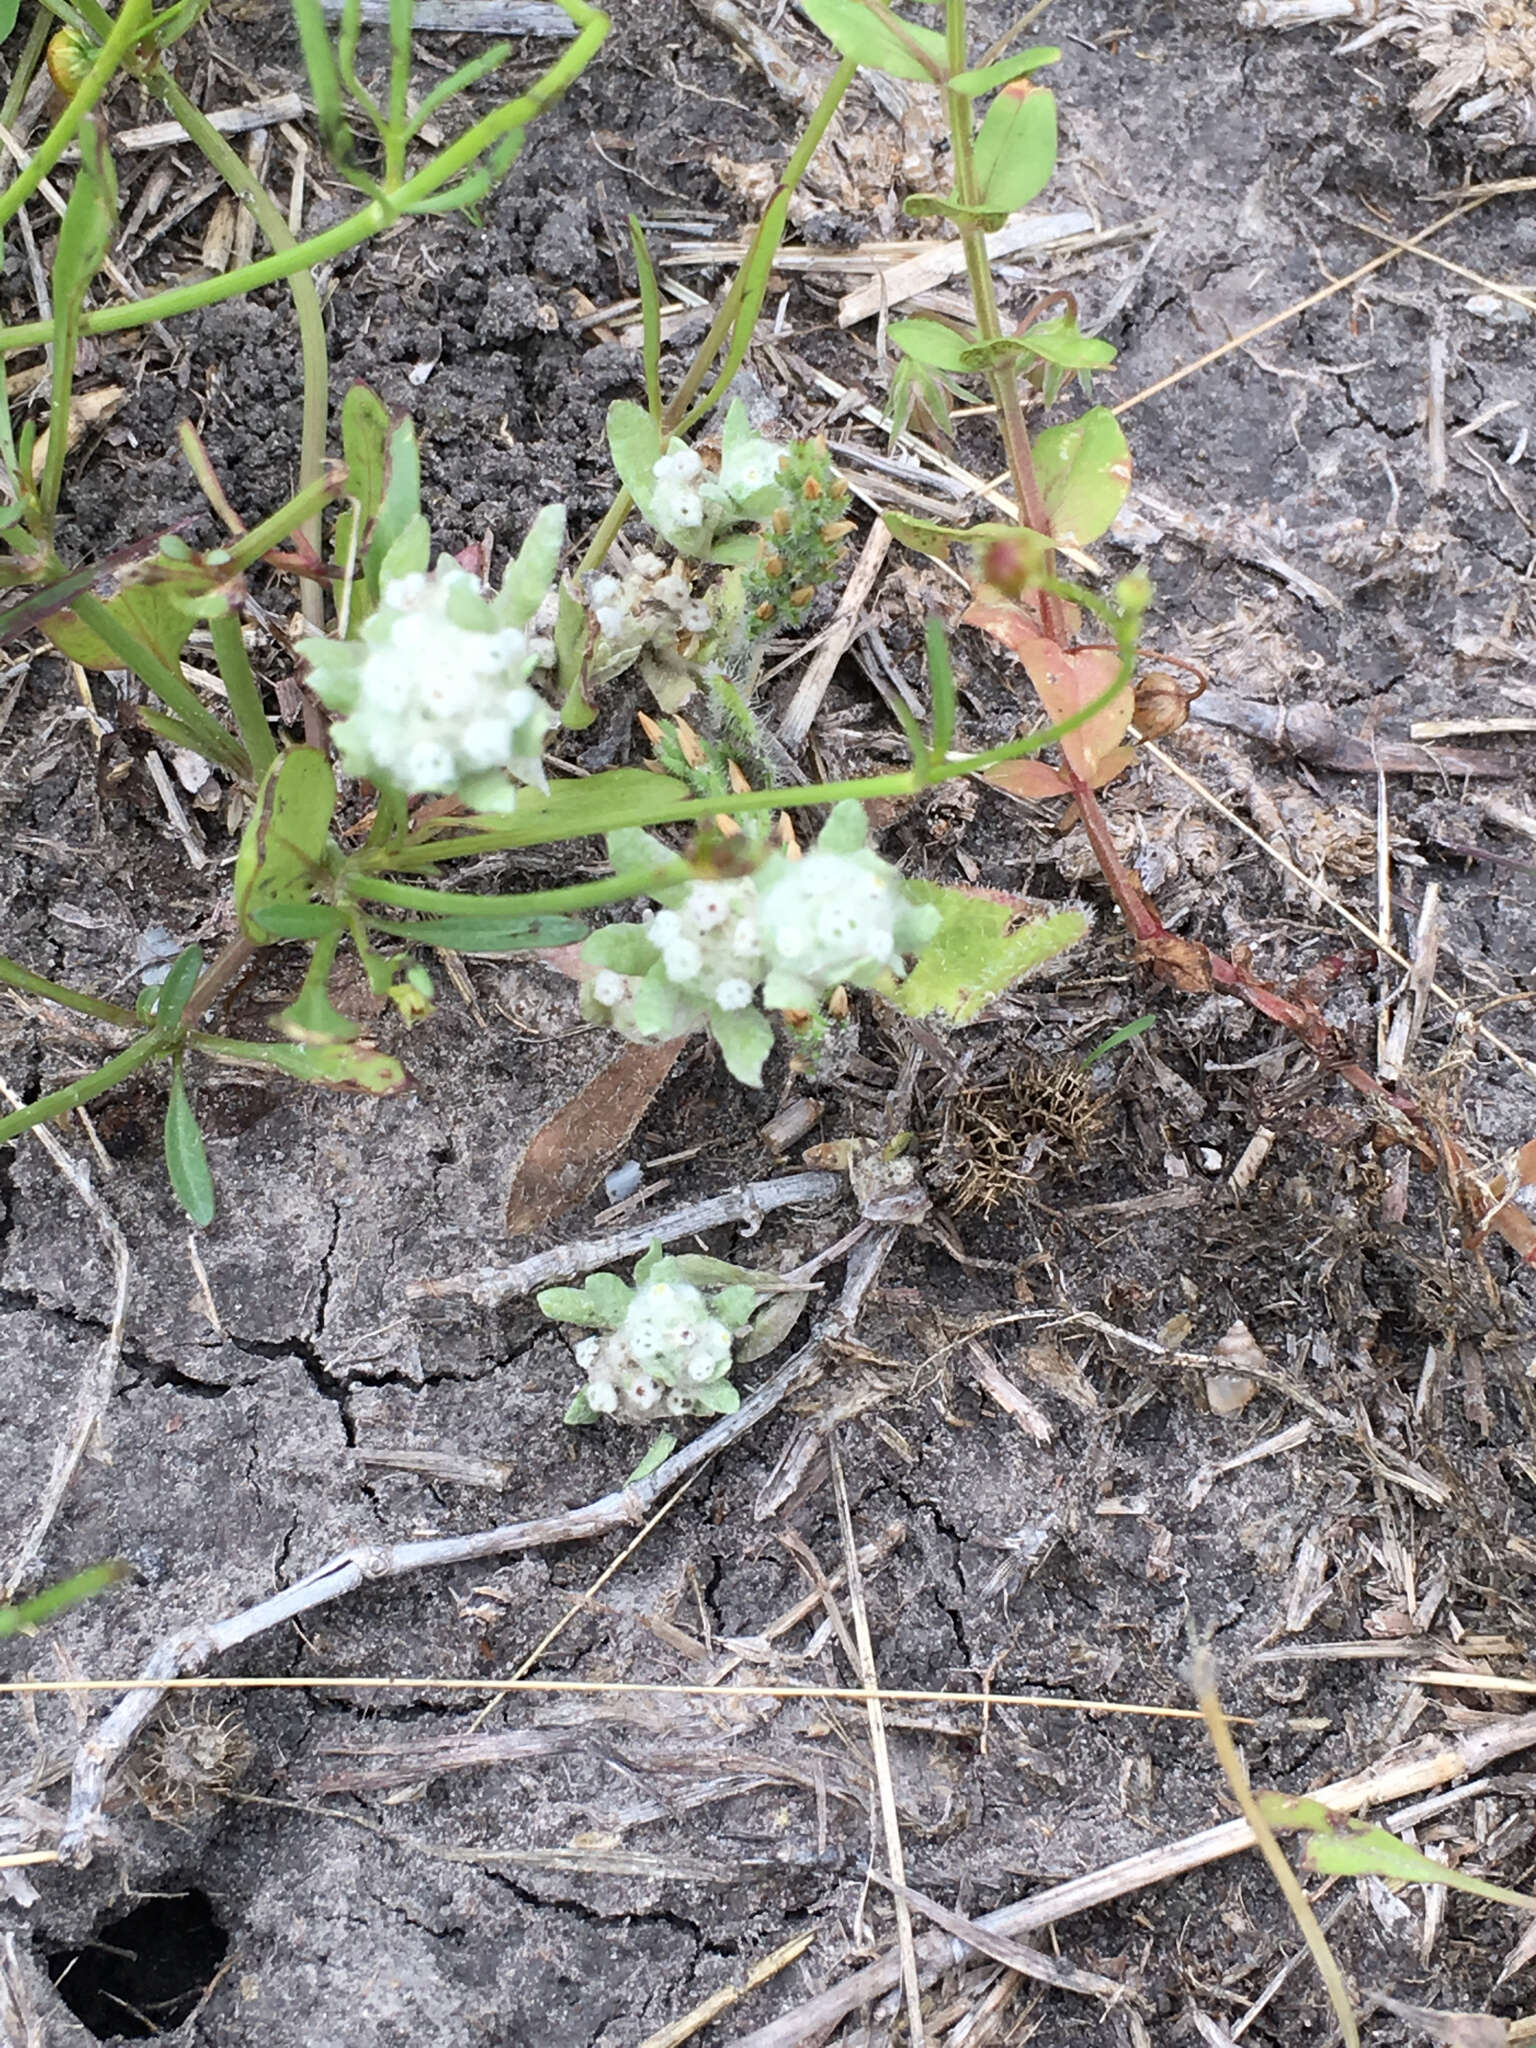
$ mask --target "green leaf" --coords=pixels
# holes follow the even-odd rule
[[[677,1034],[679,998],[677,993],[659,960],[634,987],[632,998],[635,1030],[646,1040],[661,1042]]]
[[[637,1286],[643,1284],[649,1280],[666,1257],[662,1243],[658,1240],[654,1240],[634,1267],[634,1279]]]
[[[724,1288],[757,1282],[762,1278],[751,1270],[707,1254],[680,1254],[669,1260],[669,1270],[662,1277],[686,1282],[701,1289]]]
[[[750,1363],[768,1355],[787,1338],[804,1315],[812,1297],[806,1289],[783,1292],[769,1300],[734,1347],[737,1364]]]
[[[540,1291],[535,1298],[539,1308],[550,1319],[582,1327],[604,1329],[614,1326],[582,1288],[556,1287]]]
[[[941,763],[950,751],[954,738],[957,708],[957,696],[952,663],[942,620],[931,615],[926,622],[925,632],[932,710],[931,754]]]
[[[773,1047],[773,1029],[759,1010],[750,1008],[728,1012],[713,1007],[709,1019],[711,1032],[733,1077],[751,1087],[761,1086],[762,1067]]]
[[[14,28],[19,11],[20,0],[0,0],[0,41],[8,38]]]
[[[737,1412],[741,1405],[741,1394],[728,1379],[723,1378],[707,1383],[690,1385],[689,1392],[700,1408],[717,1415],[728,1415]]]
[[[367,922],[375,928],[422,945],[455,952],[493,954],[551,948],[580,941],[586,934],[586,925],[574,918],[555,915],[523,917],[500,916],[424,918],[408,923],[378,918],[370,914]]]
[[[583,1291],[596,1310],[604,1316],[607,1327],[617,1328],[624,1321],[634,1297],[634,1290],[616,1274],[600,1271],[588,1275]]]
[[[903,22],[900,35],[855,0],[800,0],[803,11],[840,53],[866,68],[883,71],[897,78],[926,82],[943,77],[947,67],[946,39],[938,31]]]
[[[677,1447],[678,1438],[670,1432],[663,1432],[655,1440],[639,1463],[628,1476],[625,1485],[632,1485],[649,1476],[663,1465]]]
[[[1342,1820],[1315,1800],[1263,1793],[1258,1801],[1265,1818],[1274,1829],[1303,1831],[1303,1855],[1308,1866],[1322,1876],[1378,1876],[1393,1884],[1445,1885],[1471,1895],[1512,1906],[1527,1912],[1536,1911],[1536,1896],[1510,1890],[1437,1862],[1384,1828],[1354,1818]]]
[[[255,807],[243,835],[234,870],[234,900],[242,933],[257,945],[268,941],[258,916],[274,905],[309,904],[317,882],[326,876],[330,826],[336,805],[336,786],[330,762],[319,750],[300,746],[280,756],[259,786]]]
[[[505,573],[497,609],[513,626],[524,627],[538,609],[556,577],[564,544],[566,516],[564,505],[556,504],[542,508],[532,523],[517,556]]]
[[[1084,335],[1079,330],[1075,312],[1070,311],[1054,319],[1036,323],[1017,338],[1033,354],[1067,369],[1079,371],[1104,367],[1114,360],[1117,352],[1113,345],[1095,336]]]
[[[1130,451],[1114,413],[1098,406],[1073,421],[1046,430],[1034,442],[1035,467],[1044,498],[1051,515],[1053,538],[1086,548],[1110,527],[1129,493],[1132,470]]]
[[[1001,210],[993,204],[965,205],[954,199],[934,194],[911,194],[903,202],[902,211],[907,217],[920,220],[938,218],[960,227],[975,225],[990,233],[1002,227],[1009,218],[1009,210]]]
[[[203,1142],[187,1095],[179,1059],[172,1063],[172,1077],[164,1129],[164,1142],[167,1171],[174,1194],[193,1223],[204,1228],[213,1220],[215,1209],[213,1185]]]
[[[102,602],[106,613],[168,666],[175,668],[185,643],[197,624],[194,614],[179,601],[172,586],[148,581],[130,584]],[[68,610],[63,610],[39,623],[46,636],[65,656],[92,670],[121,669],[125,664],[120,652]]]
[[[747,1283],[724,1287],[713,1304],[712,1312],[718,1320],[733,1330],[741,1328],[748,1322],[755,1311],[759,1297],[755,1288]]]
[[[1050,46],[1038,46],[990,64],[957,74],[949,81],[949,88],[965,97],[975,97],[1000,87],[1060,60],[1061,50]]]
[[[186,1007],[202,969],[203,956],[199,947],[193,945],[186,948],[179,954],[158,991],[154,1013],[155,1025],[172,1030],[181,1023]]]
[[[965,352],[976,345],[977,337],[960,332],[939,320],[924,318],[904,318],[890,322],[887,329],[887,338],[909,356],[930,367],[957,373],[965,371]]]
[[[81,158],[60,227],[53,260],[51,279],[56,320],[67,304],[78,308],[108,249],[117,224],[117,184],[115,170],[102,123],[92,115],[82,125],[79,139]]]
[[[844,799],[834,806],[816,839],[816,849],[841,854],[855,853],[864,849],[868,840],[868,820],[863,804],[853,799]]]
[[[907,1015],[920,1018],[939,1013],[957,1025],[973,1022],[997,996],[1030,970],[1066,950],[1086,934],[1091,920],[1077,910],[1041,915],[1037,904],[998,893],[955,889],[915,880],[907,882],[907,895],[917,903],[936,906],[942,915],[939,930],[918,958],[908,975],[888,992],[888,999]]]
[[[983,522],[970,527],[954,527],[882,509],[881,515],[896,540],[912,550],[948,562],[952,548],[960,544],[984,549],[994,542],[1010,542],[1018,551],[1021,564],[1030,564],[1031,572],[1043,577],[1047,572],[1050,542],[1030,529],[1001,522]]]
[[[654,466],[663,451],[658,425],[644,408],[630,400],[617,400],[610,405],[606,418],[606,430],[610,454],[619,477],[645,518],[654,525],[650,510],[654,500]]]
[[[408,1091],[413,1084],[399,1061],[381,1052],[367,1039],[354,1044],[294,1045],[273,1043],[252,1045],[208,1036],[197,1039],[198,1049],[206,1055],[237,1064],[273,1067],[301,1081],[341,1091],[388,1098]]]
[[[382,505],[388,468],[389,414],[381,398],[366,384],[359,381],[350,386],[343,401],[341,423],[342,451],[347,466],[349,495],[357,499],[363,531],[376,519]]]
[[[131,1575],[131,1567],[123,1561],[113,1561],[85,1569],[66,1580],[14,1605],[0,1606],[0,1637],[30,1632],[66,1609],[122,1581]]]
[[[676,864],[676,857],[664,843],[648,832],[634,827],[622,827],[605,833],[605,843],[608,859],[616,874],[649,868],[662,872]]]
[[[513,814],[495,821],[497,848],[531,846],[624,829],[630,819],[648,819],[693,794],[683,783],[639,768],[619,767],[588,776],[555,782],[546,793],[522,788]],[[440,832],[428,845],[438,845],[451,852],[457,843],[458,827],[473,831],[473,820],[457,819],[448,821],[456,830]]]
[[[1009,215],[1037,197],[1052,177],[1058,152],[1055,95],[1022,77],[1005,86],[991,103],[975,141],[975,169],[984,205]]]
[[[582,962],[601,969],[608,969],[621,974],[642,977],[655,965],[658,957],[656,946],[645,927],[637,924],[613,924],[591,933],[582,946]]]
[[[252,914],[252,922],[266,935],[274,939],[295,940],[316,940],[342,929],[346,922],[345,914],[335,906],[312,902],[272,904]]]
[[[574,1426],[585,1426],[598,1423],[602,1418],[591,1408],[584,1389],[578,1391],[568,1407],[563,1417],[564,1424]]]
[[[388,447],[388,474],[380,507],[364,558],[365,583],[371,597],[377,600],[385,575],[402,575],[410,569],[426,569],[430,559],[430,535],[421,514],[419,453],[412,421],[404,420],[390,435]]]
[[[1146,1013],[1112,1031],[1077,1063],[1083,1071],[1089,1070],[1112,1051],[1153,1029],[1159,1021],[1154,1013]]]

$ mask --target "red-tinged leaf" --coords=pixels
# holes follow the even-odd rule
[[[1076,715],[1105,697],[1114,685],[1120,662],[1113,648],[1092,647],[1069,650],[1042,635],[1033,617],[1017,606],[976,603],[967,610],[961,621],[989,634],[1016,656],[1028,673],[1047,716],[1055,723]],[[1116,752],[1134,713],[1134,691],[1127,682],[1082,724],[1060,740],[1062,755],[1083,781],[1095,786],[1099,768]]]
[[[995,97],[983,121],[974,146],[975,171],[984,207],[1006,214],[1026,205],[1044,189],[1055,169],[1057,142],[1055,95],[1021,77],[1004,86]]]
[[[1091,779],[1091,786],[1096,789],[1103,787],[1131,765],[1135,757],[1135,749],[1131,746],[1117,746],[1101,757],[1096,764]]]
[[[1001,763],[985,772],[983,779],[1020,799],[1037,799],[1070,795],[1069,786],[1057,771],[1036,757],[1025,757],[1018,760]]]
[[[678,1060],[684,1041],[674,1040],[662,1045],[629,1045],[533,1136],[520,1162],[509,1193],[506,1218],[508,1233],[517,1237],[542,1228],[589,1194],[631,1135]]]

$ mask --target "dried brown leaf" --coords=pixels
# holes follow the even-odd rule
[[[540,1229],[587,1196],[628,1139],[678,1059],[684,1041],[675,1040],[660,1046],[630,1045],[553,1116],[533,1137],[519,1164],[509,1194],[506,1219],[509,1235],[518,1236]]]

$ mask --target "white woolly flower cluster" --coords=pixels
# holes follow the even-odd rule
[[[852,978],[865,963],[894,968],[900,961],[895,925],[904,902],[900,876],[892,869],[873,866],[855,856],[813,849],[798,861],[783,863],[759,896],[758,917],[764,951],[769,961],[825,989]]]
[[[588,669],[593,682],[612,680],[653,647],[663,655],[674,654],[683,636],[708,634],[715,622],[708,604],[694,597],[679,563],[668,570],[661,558],[647,550],[636,551],[626,575],[603,574],[591,580],[586,593],[599,636]]]
[[[691,883],[677,907],[659,910],[649,919],[649,936],[660,955],[668,980],[682,991],[729,1012],[747,1008],[762,974],[754,883],[746,880],[734,883],[707,881]]]
[[[778,469],[786,451],[763,438],[740,430],[729,433],[718,473],[707,469],[697,452],[680,441],[658,456],[653,466],[651,500],[646,513],[657,530],[669,536],[713,533],[717,528],[762,518],[771,507],[763,499],[773,497]]]
[[[354,638],[342,641],[313,636],[301,644],[317,695],[338,716],[332,733],[349,772],[401,794],[457,793],[478,806],[506,810],[516,801],[513,782],[545,788],[541,751],[558,717],[529,679],[553,660],[553,645],[534,631],[532,621],[556,575],[564,527],[564,508],[549,507],[536,518],[497,595],[487,595],[477,578],[446,554],[429,569],[430,542],[424,519],[414,520],[383,562],[377,602]]]
[[[700,1392],[726,1379],[732,1364],[732,1334],[727,1325],[711,1314],[703,1293],[689,1282],[654,1279],[637,1290],[622,1323],[612,1331],[582,1340],[575,1348],[576,1360],[588,1377],[581,1391],[593,1415],[616,1415],[632,1421],[720,1412],[722,1401]]]

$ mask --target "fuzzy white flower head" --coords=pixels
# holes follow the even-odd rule
[[[551,508],[539,516],[498,597],[487,597],[476,578],[445,554],[432,570],[401,565],[402,573],[385,576],[377,607],[352,642],[313,638],[303,643],[316,693],[338,717],[332,729],[339,753],[349,772],[402,793],[456,793],[487,807],[509,809],[516,795],[506,777],[543,789],[542,750],[558,715],[528,680],[553,651],[531,628],[531,620],[556,571],[564,526],[563,509]],[[421,521],[416,559],[424,560],[428,541]]]
[[[668,980],[697,1001],[730,1010],[747,1008],[761,971],[757,942],[756,889],[750,878],[734,882],[708,880],[692,882],[675,907],[657,911],[649,921],[649,934],[659,953]]]
[[[760,895],[759,914],[763,949],[771,961],[789,968],[811,982],[826,988],[848,977],[863,963],[895,964],[899,956],[894,926],[902,905],[899,878],[870,868],[852,856],[812,849],[799,861],[786,864]]]
[[[755,438],[739,445],[723,460],[719,478],[720,489],[734,502],[749,498],[771,485],[776,479],[784,451],[765,439]]]

